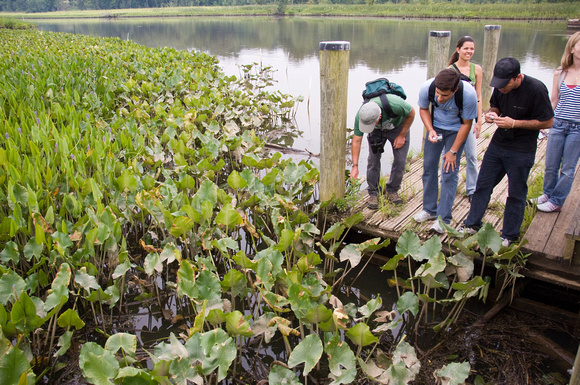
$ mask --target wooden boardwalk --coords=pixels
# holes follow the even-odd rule
[[[574,233],[574,228],[578,229],[576,233],[580,240],[580,204],[578,203],[580,194],[580,178],[578,178],[561,213],[540,213],[535,216],[529,229],[524,237],[531,241],[523,247],[525,252],[531,254],[525,275],[580,290],[580,263],[574,255],[575,241],[570,242],[571,236],[566,236],[566,231]],[[416,157],[408,163],[399,194],[404,198],[406,204],[393,209],[390,203],[383,206],[379,200],[379,210],[374,211],[367,208],[368,198],[366,191],[362,191],[362,197],[353,208],[351,212],[362,212],[365,218],[355,229],[370,236],[388,238],[396,242],[404,231],[412,230],[423,240],[435,235],[429,231],[433,221],[427,221],[420,224],[411,218],[422,209],[422,181],[423,161],[422,157]],[[484,223],[491,223],[499,233],[502,227],[504,206],[508,193],[507,175],[495,188],[487,211],[483,219]],[[453,219],[450,226],[458,227],[468,215],[470,203],[465,194],[465,165],[462,164],[459,171],[459,182],[453,209]],[[477,152],[480,163],[496,128],[494,124],[483,123],[481,133],[477,143]],[[538,140],[536,160],[528,181],[531,182],[543,173],[547,139]],[[451,240],[448,235],[439,235],[444,245]],[[568,252],[567,259],[564,259],[564,249],[566,245]],[[330,217],[331,221],[339,220],[339,217]],[[390,207],[392,212],[388,212]]]

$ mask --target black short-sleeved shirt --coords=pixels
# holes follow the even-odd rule
[[[554,115],[547,88],[542,82],[532,77],[525,75],[520,86],[506,94],[502,94],[498,89],[494,89],[490,101],[490,106],[499,109],[501,116],[508,116],[516,120],[533,120],[546,121],[552,118]],[[500,147],[519,152],[531,152],[535,153],[537,146],[538,130],[514,129],[507,129],[497,128],[491,142]]]

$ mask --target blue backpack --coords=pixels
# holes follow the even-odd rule
[[[397,115],[393,112],[387,99],[386,94],[393,94],[405,99],[407,98],[403,88],[399,85],[393,82],[391,82],[386,78],[379,78],[365,83],[365,88],[362,93],[363,100],[363,104],[367,103],[371,98],[380,97],[384,112],[382,121],[387,118],[395,118]]]

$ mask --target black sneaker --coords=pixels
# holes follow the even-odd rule
[[[376,195],[370,195],[369,197],[368,204],[368,208],[372,210],[377,210],[378,208],[378,199]]]
[[[403,201],[396,191],[394,192],[387,192],[387,199],[393,203],[393,204],[398,205],[403,204]]]

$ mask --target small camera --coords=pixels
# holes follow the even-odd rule
[[[441,141],[443,140],[443,136],[442,134],[438,134],[437,137],[437,141]]]

